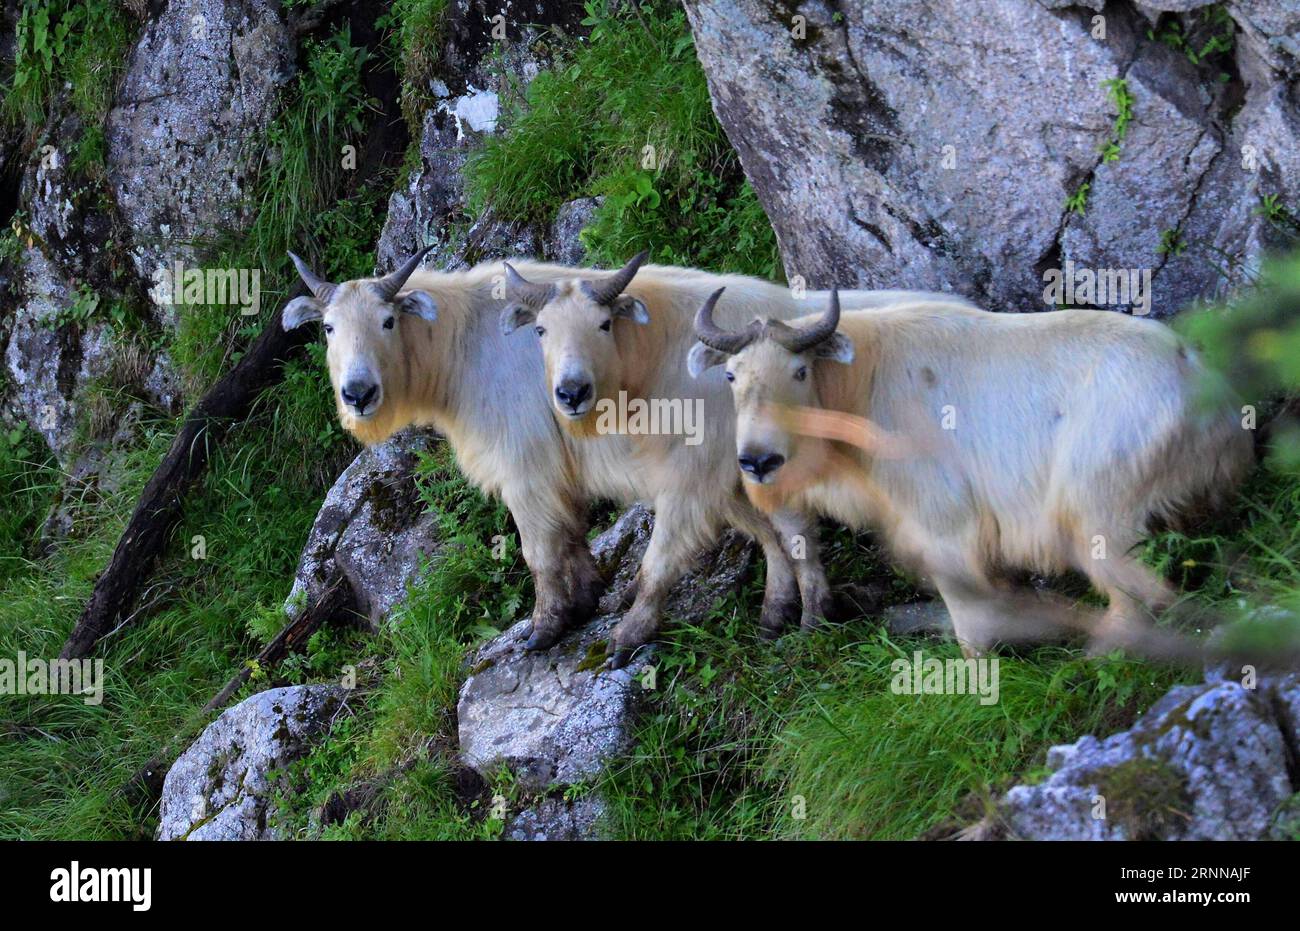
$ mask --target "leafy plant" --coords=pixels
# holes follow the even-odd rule
[[[1064,209],[1068,212],[1073,212],[1081,215],[1085,214],[1091,182],[1084,182],[1080,186],[1074,193],[1067,198]]]
[[[1116,108],[1118,112],[1112,130],[1111,138],[1103,145],[1101,151],[1103,162],[1117,161],[1120,155],[1120,148],[1133,117],[1133,107],[1134,99],[1128,87],[1126,79],[1121,78],[1103,81],[1102,85],[1106,90],[1108,99]]]
[[[611,11],[602,3],[588,2],[584,23],[591,31],[556,68],[540,73],[531,83],[521,105],[507,108],[495,132],[466,168],[471,209],[479,212],[490,205],[497,214],[516,220],[548,220],[563,202],[581,197],[603,197],[584,239],[593,263],[616,266],[641,249],[650,248],[656,261],[687,263],[701,267],[779,277],[781,272],[775,237],[713,112],[703,73],[691,52],[692,36],[681,9],[667,3],[645,4],[643,21],[625,7]]]

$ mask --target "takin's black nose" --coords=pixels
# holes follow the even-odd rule
[[[774,453],[747,453],[738,456],[738,462],[742,471],[758,479],[763,478],[783,465],[785,461],[784,456]]]
[[[572,411],[576,411],[581,404],[592,395],[592,384],[585,382],[565,381],[555,388],[555,394],[560,403]]]
[[[353,381],[344,385],[340,391],[341,397],[345,404],[352,407],[359,413],[364,413],[366,408],[375,398],[378,392],[378,384]]]

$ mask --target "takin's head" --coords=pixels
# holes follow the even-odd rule
[[[818,359],[848,364],[854,357],[853,342],[836,331],[840,315],[839,293],[834,291],[824,317],[805,327],[793,327],[778,320],[754,321],[741,331],[724,330],[713,321],[713,310],[724,289],[719,289],[700,307],[695,320],[696,343],[688,355],[688,369],[694,378],[715,365],[725,364],[726,380],[731,383],[735,410],[738,463],[745,479],[756,484],[773,483],[780,468],[798,454],[799,435],[790,429],[786,412],[794,408],[820,406],[813,370]]]
[[[328,367],[340,421],[345,428],[366,442],[382,438],[404,424],[388,424],[398,413],[406,393],[410,363],[408,353],[403,350],[403,328],[416,322],[412,318],[431,322],[437,318],[435,298],[423,290],[403,290],[403,286],[429,250],[424,249],[408,260],[403,266],[385,277],[353,280],[337,284],[320,279],[297,255],[289,254],[311,294],[292,299],[282,311],[282,325],[289,331],[309,321],[321,320],[326,337]]]
[[[623,367],[614,336],[615,321],[620,317],[642,325],[650,321],[643,301],[624,293],[648,253],[642,252],[617,272],[596,280],[578,279],[550,284],[530,283],[506,263],[506,305],[501,314],[501,329],[507,336],[523,325],[532,324],[541,346],[553,406],[565,422],[582,420],[600,398],[615,394],[623,385]]]

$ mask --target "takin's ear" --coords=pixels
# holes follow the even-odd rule
[[[438,311],[436,301],[428,292],[420,290],[412,290],[404,295],[397,303],[398,308],[401,312],[411,314],[427,321],[432,322],[437,319]]]
[[[290,301],[284,308],[282,312],[282,325],[284,330],[290,331],[305,323],[322,319],[324,306],[317,298],[310,296],[300,296]]]
[[[816,347],[814,354],[816,358],[847,364],[852,362],[855,354],[854,345],[851,340],[839,333],[834,333]]]
[[[620,294],[610,306],[611,316],[616,317],[624,317],[630,319],[639,324],[648,324],[650,319],[647,309],[643,302],[638,299],[625,294]]]
[[[689,351],[687,360],[689,373],[694,378],[698,378],[708,369],[725,362],[727,354],[707,346],[703,343],[697,341]]]
[[[500,317],[500,325],[502,333],[507,336],[511,334],[517,329],[532,322],[536,319],[536,311],[522,303],[516,302],[507,305],[503,310]]]

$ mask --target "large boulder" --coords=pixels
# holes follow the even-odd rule
[[[1218,60],[1199,65],[1150,34],[1151,20],[1131,6],[1107,5],[1102,36],[1090,10],[1038,0],[983,0],[906,4],[875,0],[845,6],[821,1],[788,6],[753,0],[689,0],[685,3],[716,110],[776,231],[789,277],[802,276],[810,286],[906,287],[957,291],[997,310],[1050,310],[1044,275],[1054,269],[1149,270],[1153,280],[1149,312],[1156,316],[1250,280],[1261,252],[1287,238],[1256,210],[1267,193],[1290,205],[1300,201],[1300,115],[1295,84],[1288,82],[1297,16],[1260,1],[1227,4],[1241,29],[1222,82]],[[1101,150],[1114,139],[1118,109],[1104,82],[1125,80],[1133,115],[1115,160],[1105,160]],[[1205,2],[1144,3],[1149,12],[1198,10]],[[1089,191],[1081,213],[1065,205],[1086,184]]]
[[[307,685],[271,689],[252,696],[228,710],[210,724],[169,770],[164,782],[160,808],[159,840],[261,840],[277,838],[275,826],[270,823],[275,795],[284,767],[305,754],[320,736],[327,732],[343,701],[344,689],[330,685]]]
[[[252,147],[278,112],[279,91],[293,75],[295,45],[279,0],[169,0],[148,24],[130,56],[127,71],[107,122],[107,174],[120,214],[133,235],[132,260],[141,279],[158,285],[152,292],[160,321],[175,321],[170,292],[158,274],[178,262],[195,266],[201,243],[245,224],[248,205],[245,196],[258,155]]]
[[[1012,788],[997,806],[995,820],[1009,837],[1040,840],[1250,840],[1270,837],[1278,810],[1296,793],[1288,774],[1288,756],[1297,741],[1295,709],[1300,706],[1300,677],[1293,675],[1279,681],[1264,681],[1255,689],[1227,680],[1173,688],[1130,729],[1100,740],[1091,736],[1049,750],[1046,764],[1054,772],[1041,783]]]
[[[327,494],[303,550],[285,611],[292,617],[305,608],[339,577],[348,580],[360,611],[376,630],[395,605],[405,597],[409,585],[425,560],[438,550],[436,518],[422,504],[416,484],[416,470],[420,453],[428,451],[436,441],[432,433],[410,429],[360,453],[336,481]]]

